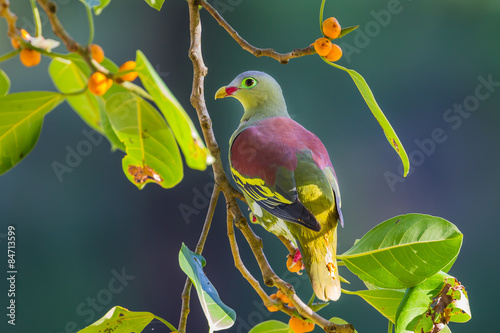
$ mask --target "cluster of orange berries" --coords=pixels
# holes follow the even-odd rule
[[[20,53],[20,59],[21,63],[27,67],[31,67],[35,66],[39,64],[41,60],[41,54],[35,50],[27,48],[23,48]],[[30,34],[25,30],[21,28],[21,32],[22,38],[26,41],[30,41],[32,38]],[[18,49],[22,46],[17,39],[12,38],[11,41],[13,48]]]
[[[88,88],[93,94],[101,96],[105,94],[113,84],[113,80],[109,78],[101,72],[95,72],[90,77],[88,81]],[[23,48],[20,53],[20,62],[27,67],[32,67],[38,65],[41,60],[41,55],[38,51],[28,48]],[[137,72],[131,71],[136,68],[136,63],[133,61],[127,61],[119,67],[119,71],[129,71],[129,72],[118,77],[119,81],[132,81],[136,79],[138,75]],[[105,58],[103,48],[96,44],[91,44],[90,46],[91,58],[100,64]],[[24,41],[30,42],[32,39],[31,35],[25,30],[21,28],[21,35]],[[16,49],[21,48],[21,43],[16,39],[12,37],[11,42],[12,46]]]
[[[113,83],[113,80],[109,78],[101,72],[94,72],[90,77],[88,83],[88,87],[90,92],[96,95],[100,96],[105,94],[111,87]],[[92,59],[99,63],[101,63],[105,58],[104,51],[99,45],[95,44],[91,44],[90,48]],[[130,71],[135,69],[136,65],[135,61],[127,61],[119,67],[119,71]],[[125,74],[118,77],[122,81],[132,81],[136,79],[139,73],[136,72],[129,72]]]
[[[337,45],[332,43],[330,39],[338,38],[341,32],[341,27],[339,23],[336,18],[330,17],[323,22],[322,26],[322,30],[325,37],[319,38],[313,44],[316,52],[321,56],[332,62],[338,61],[342,56],[342,49]]]
[[[288,324],[294,333],[303,333],[310,332],[315,328],[315,324],[294,316],[291,316]],[[272,300],[279,299],[282,303],[286,303],[290,307],[294,307],[288,297],[279,290],[275,294],[269,295]],[[279,309],[273,306],[267,307],[270,312],[275,312]]]

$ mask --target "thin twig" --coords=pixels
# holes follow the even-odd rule
[[[198,4],[205,8],[216,20],[230,35],[243,49],[251,53],[257,57],[265,56],[270,57],[278,61],[283,64],[287,64],[290,59],[296,58],[317,53],[316,52],[313,46],[308,46],[304,48],[300,49],[296,49],[290,52],[286,53],[277,53],[274,49],[268,48],[264,49],[258,48],[254,46],[249,43],[239,35],[237,31],[233,29],[229,23],[225,20],[211,4],[204,0],[199,0]]]
[[[10,4],[9,0],[0,0],[0,16],[5,18],[7,22],[8,28],[8,35],[10,38],[14,38],[17,36],[21,37],[20,36],[18,29],[16,27],[17,16],[13,13],[10,10]]]
[[[216,185],[213,189],[208,209],[203,228],[198,241],[195,251],[195,253],[200,254],[202,253],[210,228],[220,192],[220,188]],[[183,291],[181,295],[182,303],[178,330],[181,333],[187,332],[186,331],[187,318],[190,311],[189,305],[190,301],[190,294],[192,286],[192,282],[189,277],[186,280],[185,285]]]

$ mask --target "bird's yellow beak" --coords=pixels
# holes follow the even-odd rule
[[[235,87],[230,87],[224,86],[220,88],[219,88],[216,93],[215,95],[215,99],[225,98],[226,97],[231,96],[235,97],[232,95],[239,89]]]
[[[219,88],[216,93],[215,95],[215,99],[217,99],[224,98],[228,96],[226,92],[226,86],[222,86],[224,87]]]

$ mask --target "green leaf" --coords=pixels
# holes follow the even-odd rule
[[[409,158],[402,144],[394,130],[382,111],[380,107],[379,107],[371,90],[364,78],[360,74],[355,71],[333,63],[322,57],[323,60],[330,65],[345,71],[349,74],[358,88],[364,99],[374,116],[381,126],[388,141],[395,150],[401,159],[404,167],[404,177],[408,174],[410,166]]]
[[[289,325],[279,321],[275,320],[271,320],[260,323],[252,328],[248,333],[289,333],[290,327],[289,329]]]
[[[471,317],[467,294],[462,285],[453,277],[443,272],[437,274],[407,291],[396,316],[396,333],[413,332],[419,332],[430,333],[435,328],[445,327],[450,321],[459,322],[467,322]]]
[[[101,122],[101,126],[104,133],[111,145],[111,151],[114,151],[118,149],[125,151],[126,148],[123,142],[120,140],[112,127],[106,112],[105,102],[102,98],[98,98],[100,112]]]
[[[101,0],[80,0],[83,4],[91,8],[94,7],[100,6],[101,4]]]
[[[124,150],[124,146],[117,138],[109,124],[105,112],[105,99],[114,93],[127,91],[123,88],[115,83],[104,96],[96,96],[86,89],[89,76],[90,76],[90,69],[80,56],[75,53],[64,58],[57,58],[53,59],[49,67],[49,73],[56,87],[63,93],[69,94],[73,93],[82,92],[79,94],[66,96],[68,103],[89,126],[100,133],[105,135],[111,144],[113,151],[117,148]],[[101,64],[101,65],[112,72],[116,72],[119,68],[106,57]]]
[[[6,73],[2,70],[0,68],[0,96],[3,96],[8,94],[10,87],[10,80]]]
[[[61,94],[53,92],[24,92],[20,93],[14,93],[6,96],[0,97],[0,174],[4,173],[15,165],[22,159],[32,150],[36,143],[40,134],[44,116],[62,102],[65,98]]]
[[[193,283],[197,291],[198,296],[204,312],[209,324],[211,332],[230,328],[234,323],[236,318],[236,314],[234,310],[230,308],[221,301],[218,293],[203,271],[203,266],[205,266],[205,260],[202,256],[190,251],[183,242],[179,255],[179,263],[182,270],[186,273]]]
[[[82,330],[78,331],[78,333],[100,333],[104,332],[123,333],[127,333],[134,332],[139,333],[154,319],[161,321],[173,331],[178,332],[175,327],[163,319],[149,312],[133,312],[119,306],[115,306],[110,310],[100,319]]]
[[[108,6],[111,0],[101,0],[100,3],[100,5],[94,7],[94,11],[95,15],[100,15],[100,14],[104,9],[104,8]]]
[[[67,96],[67,102],[88,125],[95,130],[102,133],[101,122],[98,98],[102,98],[92,94],[88,89],[83,91],[87,87],[88,77],[88,73],[84,73],[81,67],[74,60],[59,58],[54,58],[49,65],[49,73],[57,89],[63,93],[67,94],[82,91],[82,94]]]
[[[200,170],[205,170],[207,165],[211,163],[213,158],[209,153],[198,133],[193,123],[181,105],[170,91],[143,53],[139,49],[136,56],[136,69],[145,88],[148,91],[163,114],[173,132],[178,143],[186,159],[186,163],[190,168]]]
[[[156,9],[159,11],[160,11],[165,0],[145,0],[147,4]]]
[[[456,226],[442,218],[419,214],[408,214],[392,218],[378,225],[361,238],[352,248],[338,257],[345,263],[346,267],[363,280],[381,288],[404,289],[414,286],[448,266],[450,262],[454,260],[459,253],[462,242],[463,236]]]
[[[329,321],[338,325],[344,325],[349,324],[348,322],[340,318],[336,317],[333,317],[329,319]],[[357,330],[354,330],[354,333],[357,333]]]
[[[401,302],[406,292],[392,289],[371,289],[373,290],[368,290],[352,291],[342,290],[344,293],[359,296],[364,299],[364,300],[392,322],[395,323],[396,317],[396,313]]]
[[[340,33],[338,37],[336,38],[340,38],[355,30],[360,26],[358,25],[354,26],[352,26],[344,28],[342,28]]]
[[[133,93],[116,93],[109,98],[106,103],[106,108],[110,123],[121,142],[125,145],[126,155],[122,161],[123,170],[129,180],[141,190],[147,183],[154,182],[165,188],[171,188],[181,181],[183,177],[183,170],[182,161],[179,150],[171,132],[161,115],[147,102]]]

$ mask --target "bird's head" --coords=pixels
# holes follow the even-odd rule
[[[247,71],[238,75],[229,85],[219,88],[215,95],[216,99],[228,97],[233,97],[239,100],[245,109],[245,114],[244,118],[249,118],[257,113],[269,116],[287,116],[286,107],[281,88],[274,78],[264,72],[254,71]]]

